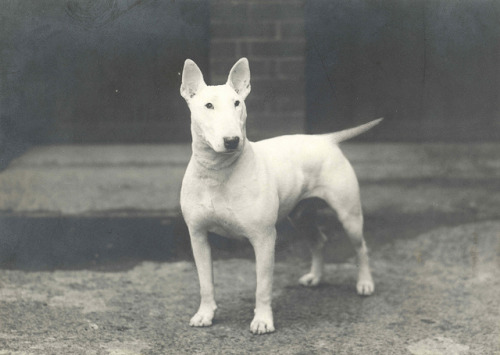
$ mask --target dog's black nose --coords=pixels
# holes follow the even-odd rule
[[[239,143],[240,138],[236,136],[234,137],[224,137],[224,145],[226,149],[232,150],[237,148]]]

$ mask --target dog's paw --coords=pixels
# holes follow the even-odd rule
[[[262,334],[271,333],[275,331],[273,320],[272,311],[270,311],[263,314],[258,314],[256,311],[256,314],[250,326],[250,331],[254,334]]]
[[[357,283],[357,292],[358,294],[363,296],[367,296],[371,295],[374,291],[374,285],[373,281],[370,277],[369,279],[360,279]]]
[[[250,329],[253,334],[262,334],[271,333],[275,331],[275,329],[272,320],[271,322],[263,320],[254,319],[251,324]]]
[[[317,276],[312,273],[308,273],[304,275],[299,279],[299,283],[304,286],[309,287],[317,286],[319,284],[320,280],[320,276]]]
[[[211,326],[215,311],[208,309],[203,309],[199,308],[201,309],[191,318],[189,325],[193,327],[204,327]]]

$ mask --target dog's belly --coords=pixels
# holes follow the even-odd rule
[[[224,226],[214,224],[207,229],[211,233],[217,234],[217,235],[231,239],[243,240],[247,238],[247,237],[240,234],[236,233],[223,227]]]

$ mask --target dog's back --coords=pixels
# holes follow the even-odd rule
[[[302,134],[281,136],[260,141],[253,144],[255,152],[268,162],[271,169],[287,169],[287,166],[292,171],[303,171],[305,174],[310,173],[312,178],[320,173],[319,169],[323,166],[323,162],[328,162],[331,164],[344,164],[345,158],[338,147],[338,143],[350,139],[367,131],[382,121],[382,117],[362,125],[333,133],[314,135],[308,135]],[[296,168],[301,166],[301,170]],[[280,170],[280,175],[284,172]]]

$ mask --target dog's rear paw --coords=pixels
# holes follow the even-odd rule
[[[189,325],[193,327],[202,327],[211,326],[214,315],[214,311],[210,311],[208,310],[204,311],[200,310],[191,318]]]
[[[309,273],[304,275],[299,279],[299,283],[304,286],[309,287],[317,286],[319,284],[320,280],[320,276],[317,276],[312,273]]]
[[[357,284],[357,292],[358,294],[363,296],[367,296],[371,295],[374,291],[374,285],[373,280],[369,279],[365,280],[359,280]]]

